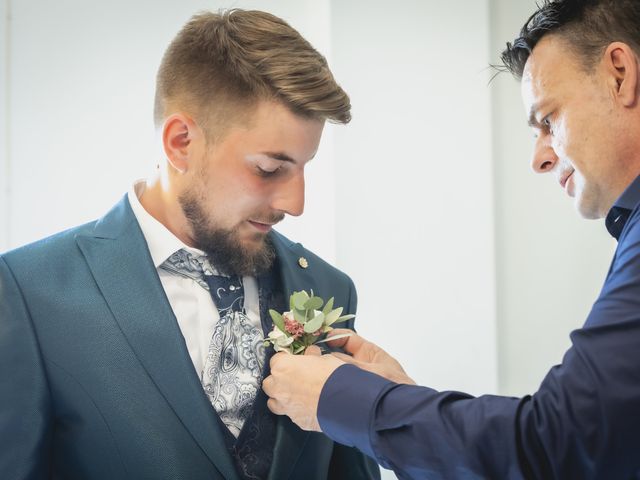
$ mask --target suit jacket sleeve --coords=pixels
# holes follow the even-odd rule
[[[49,474],[50,415],[49,392],[37,340],[23,296],[5,260],[0,256],[0,477],[13,480],[47,478]]]
[[[640,428],[640,368],[638,360],[640,345],[640,214],[636,212],[623,233],[606,282],[583,327],[571,334],[572,345],[565,355],[562,364],[551,369],[535,394],[520,399],[494,396],[473,397],[459,392],[439,392],[426,387],[399,385],[350,365],[343,365],[333,373],[323,388],[318,409],[319,425],[329,437],[344,444],[355,446],[404,478],[447,479],[451,478],[550,479],[636,478],[640,471],[637,439]]]

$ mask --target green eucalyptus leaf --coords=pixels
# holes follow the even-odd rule
[[[343,309],[343,307],[338,307],[330,312],[326,317],[325,322],[326,325],[331,325],[338,320],[338,319],[342,313]]]
[[[332,323],[341,323],[351,319],[355,317],[355,315],[349,314],[350,315],[345,315],[340,317]]]
[[[313,297],[310,298],[305,302],[304,307],[305,309],[310,310],[317,310],[321,308],[323,304],[323,299],[319,297]]]
[[[302,290],[304,291],[296,292],[293,295],[293,303],[295,308],[301,310],[305,310],[305,305],[306,301],[310,298],[306,291]]]
[[[312,319],[307,322],[304,327],[304,331],[308,333],[312,333],[316,331],[322,327],[325,319],[324,315],[321,311]]]
[[[327,302],[323,309],[323,314],[324,312],[325,316],[329,314],[332,311],[334,302],[334,297],[331,297]]]
[[[281,314],[276,311],[270,308],[269,313],[274,323],[282,332],[286,333],[284,320]]]
[[[294,319],[300,323],[302,324],[306,323],[307,319],[306,316],[306,312],[303,310],[299,310],[295,308],[293,310]]]
[[[305,345],[301,345],[300,347],[294,349],[293,352],[295,354],[299,354],[303,352],[307,347]]]

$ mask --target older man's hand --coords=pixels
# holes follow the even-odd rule
[[[305,355],[295,355],[281,352],[273,356],[270,362],[271,373],[263,382],[262,387],[266,394],[270,397],[267,403],[269,409],[276,414],[289,416],[294,423],[304,430],[321,431],[317,418],[317,411],[320,394],[325,383],[331,373],[345,362],[331,355],[321,355],[318,347],[312,346],[307,349]]]
[[[398,361],[382,349],[373,343],[354,333],[350,336],[341,338],[328,342],[330,346],[344,349],[349,355],[338,353],[333,353],[333,355],[348,363],[353,364],[363,369],[381,376],[396,383],[415,385],[415,383],[405,372],[403,368]],[[350,330],[342,329],[336,329],[332,331],[332,335],[337,335],[350,332]]]
[[[304,355],[294,355],[282,352],[273,356],[270,363],[271,375],[264,379],[262,386],[269,398],[267,405],[274,414],[289,416],[294,423],[304,430],[321,431],[317,417],[318,402],[324,385],[331,374],[340,366],[346,363],[350,363],[397,383],[415,384],[397,361],[378,346],[351,332],[350,336],[330,341],[330,346],[343,348],[348,354],[338,353],[322,356],[318,347],[314,346],[308,348]],[[337,329],[331,332],[335,335],[350,332],[349,330]]]

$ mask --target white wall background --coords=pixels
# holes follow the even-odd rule
[[[492,181],[489,73],[489,33],[487,1],[468,1],[462,19],[458,3],[416,0],[401,2],[402,8],[390,9],[387,1],[337,1],[332,4],[333,49],[334,71],[352,97],[354,119],[349,126],[336,132],[338,264],[353,276],[360,291],[360,331],[366,336],[380,340],[405,365],[418,382],[442,389],[461,389],[477,393],[496,390],[496,351]]]
[[[568,332],[582,323],[604,277],[613,245],[601,222],[582,222],[552,178],[535,177],[527,166],[532,142],[521,106],[517,82],[504,74],[488,84],[491,72],[486,68],[534,9],[536,0],[464,0],[460,2],[405,0],[392,5],[382,0],[250,0],[242,1],[98,0],[0,0],[0,252],[101,215],[125,192],[134,179],[145,175],[156,162],[152,110],[155,71],[166,45],[189,16],[199,10],[233,6],[267,10],[286,19],[327,56],[335,74],[352,98],[354,120],[348,127],[328,127],[318,157],[308,166],[306,214],[286,222],[281,229],[352,275],[360,293],[359,330],[397,356],[419,382],[437,388],[518,395],[533,392],[550,366],[559,361],[568,344]]]

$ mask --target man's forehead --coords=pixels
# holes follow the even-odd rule
[[[536,102],[536,96],[534,90],[534,79],[532,75],[530,67],[531,61],[531,55],[526,64],[522,75],[520,87],[521,95],[526,111],[526,112],[529,117]]]
[[[525,74],[537,76],[563,64],[564,62],[572,60],[573,55],[570,51],[570,46],[567,40],[559,34],[545,34],[536,44],[532,50],[528,58],[523,71],[523,78]]]
[[[566,50],[563,46],[562,41],[555,35],[548,35],[541,39],[531,52],[524,67],[521,82],[521,95],[529,117],[534,116],[540,108],[542,103],[546,102],[550,96],[556,93],[564,77],[563,73],[567,67],[566,63],[570,61],[567,57]]]

